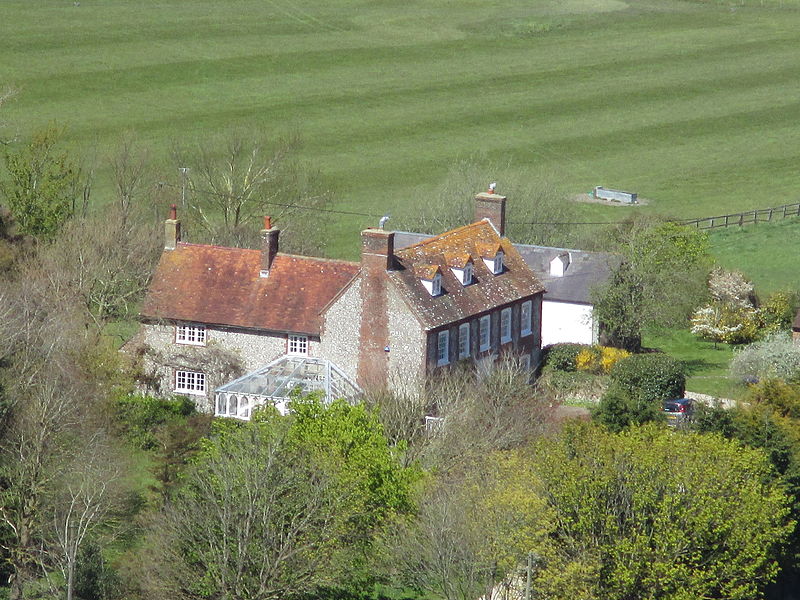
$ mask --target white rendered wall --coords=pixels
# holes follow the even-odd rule
[[[565,342],[585,344],[592,344],[596,342],[596,338],[591,305],[569,303],[544,300],[542,306],[542,346]]]

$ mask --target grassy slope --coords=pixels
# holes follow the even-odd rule
[[[723,267],[742,271],[754,284],[759,295],[763,297],[776,290],[800,290],[800,218],[795,217],[772,223],[764,223],[740,228],[733,227],[717,231],[710,236],[712,250],[718,261]]]
[[[590,0],[454,0],[397,2],[356,0],[213,0],[82,0],[79,7],[66,0],[5,0],[3,4],[4,40],[0,48],[0,80],[21,87],[21,96],[3,111],[4,119],[23,134],[52,120],[69,124],[72,142],[108,147],[124,129],[134,129],[164,156],[171,141],[238,126],[262,125],[279,132],[298,131],[305,140],[303,155],[321,167],[342,208],[382,214],[432,191],[456,158],[481,150],[490,158],[508,158],[521,168],[545,171],[566,189],[578,193],[600,184],[631,189],[654,202],[643,209],[693,217],[775,204],[792,198],[796,186],[797,136],[800,131],[799,11],[797,2],[709,2]],[[355,232],[374,218],[335,217],[333,254],[353,256]],[[620,211],[586,205],[586,217],[618,218]],[[100,177],[98,195],[109,188]]]

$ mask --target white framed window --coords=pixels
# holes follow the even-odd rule
[[[479,325],[479,347],[480,351],[486,351],[490,349],[491,315],[485,315],[480,318]]]
[[[308,337],[303,335],[292,335],[288,335],[287,354],[307,356],[308,354]]]
[[[470,356],[470,323],[464,323],[459,326],[459,359],[463,359]]]
[[[177,344],[198,345],[206,345],[206,328],[202,325],[191,325],[183,324],[176,326],[176,335],[175,340]]]
[[[504,264],[503,259],[503,252],[499,251],[496,255],[493,262],[493,273],[496,274],[502,273]]]
[[[473,280],[473,264],[469,261],[464,268],[463,281],[463,285],[466,286],[471,284]]]
[[[529,300],[522,303],[520,313],[520,333],[522,337],[532,334],[532,301]]]
[[[175,392],[196,395],[204,395],[206,392],[206,378],[204,373],[184,370],[175,370]]]
[[[449,363],[449,337],[450,339],[449,331],[440,331],[437,336],[437,365],[440,366],[445,365]]]
[[[434,434],[440,432],[443,427],[444,423],[444,417],[425,416],[425,432],[429,434]]]
[[[253,406],[253,400],[249,397],[244,395],[225,393],[218,393],[216,398],[215,409],[215,416],[239,418],[245,420],[249,420]]]
[[[509,343],[512,339],[512,329],[511,325],[512,319],[512,309],[509,307],[501,310],[500,329],[501,343]]]
[[[442,290],[441,281],[441,274],[437,273],[434,277],[432,281],[431,295],[436,296],[440,295]]]

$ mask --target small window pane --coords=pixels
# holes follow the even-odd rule
[[[512,338],[511,329],[511,316],[512,318],[511,308],[506,308],[501,311],[501,342],[504,343],[510,342]]]
[[[437,345],[437,365],[443,365],[449,362],[449,331],[438,332]]]
[[[520,323],[521,331],[521,335],[524,336],[531,334],[532,330],[532,301],[525,301],[521,306],[521,312],[520,316],[521,324]]]
[[[486,315],[481,318],[479,324],[480,350],[485,351],[489,349],[490,345],[490,315]]]
[[[469,323],[464,323],[459,326],[459,358],[463,359],[470,355],[470,327]]]

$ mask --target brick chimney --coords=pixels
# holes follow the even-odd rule
[[[475,220],[477,221],[488,218],[497,230],[501,236],[505,235],[505,219],[506,197],[495,193],[492,187],[486,192],[479,193],[475,197]]]
[[[178,243],[181,239],[181,226],[180,222],[177,218],[177,212],[176,205],[172,203],[170,210],[169,218],[165,222],[165,241],[164,250],[172,250],[176,249]]]
[[[359,335],[360,339],[358,367],[358,383],[363,387],[386,387],[388,380],[389,354],[388,295],[388,286],[387,271],[394,269],[394,233],[378,229],[368,229],[361,232],[362,249],[361,254],[361,286],[360,290],[362,309]]]
[[[264,216],[264,227],[260,233],[262,241],[261,256],[261,262],[260,277],[268,277],[273,260],[278,252],[279,240],[279,230],[271,226],[271,216]]]

